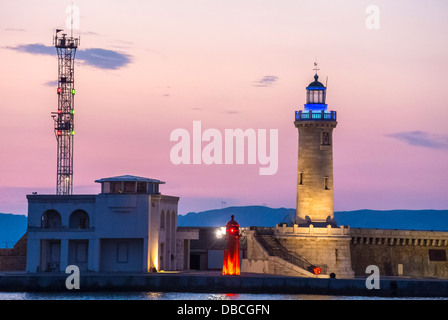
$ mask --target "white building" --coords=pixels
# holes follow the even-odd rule
[[[97,195],[28,195],[28,221],[27,272],[65,271],[67,265],[76,265],[83,271],[108,272],[150,272],[164,270],[189,270],[189,248],[191,239],[198,239],[198,230],[181,231],[177,230],[178,197],[163,195],[159,193],[159,185],[166,182],[134,176],[127,175],[97,180],[94,182],[101,183],[101,193]]]

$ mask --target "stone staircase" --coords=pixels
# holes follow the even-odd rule
[[[305,259],[296,253],[288,250],[284,247],[274,235],[272,228],[266,228],[254,227],[253,230],[255,230],[255,238],[263,248],[267,251],[270,256],[278,257],[292,264],[297,267],[301,268],[305,273],[309,273],[314,276],[313,269],[319,267],[321,270],[321,275],[327,274],[327,265],[320,266],[314,265],[309,262]]]

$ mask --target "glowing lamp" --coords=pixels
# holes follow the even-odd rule
[[[71,91],[74,96],[75,93],[75,89],[71,89],[73,90]]]
[[[313,270],[313,272],[315,275],[319,275],[321,273],[322,269],[318,267],[314,267]]]
[[[61,93],[61,89],[59,86],[57,89],[57,93],[60,94]]]
[[[57,132],[58,137],[59,136],[61,135],[61,131],[59,129]]]

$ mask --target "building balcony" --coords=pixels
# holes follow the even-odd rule
[[[300,111],[296,111],[295,114],[295,121],[336,121],[336,111],[324,112],[325,111],[319,112],[311,112],[313,111],[306,112]]]
[[[95,227],[83,228],[77,228],[59,227],[48,228],[35,226],[28,226],[27,231],[30,232],[93,232],[95,231]]]

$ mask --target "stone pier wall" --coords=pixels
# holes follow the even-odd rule
[[[351,267],[350,242],[350,229],[346,227],[336,228],[327,227],[326,228],[302,227],[295,226],[289,227],[284,225],[274,228],[274,235],[287,250],[295,253],[313,265],[320,266],[326,265],[325,275],[320,275],[327,278],[332,272],[338,278],[352,278],[354,273]],[[305,277],[313,277],[315,275],[302,269],[301,272],[294,271],[290,264],[285,263],[281,258],[269,256],[265,250],[260,245],[252,234],[248,234],[247,243],[248,260],[242,262],[244,267],[251,266],[245,270],[251,272],[290,275]]]
[[[14,245],[14,247],[10,249],[0,249],[0,271],[25,271],[26,265],[27,240],[27,233]]]
[[[377,265],[380,271],[380,275],[391,276],[398,276],[418,278],[429,278],[448,279],[448,264],[447,260],[448,240],[448,232],[423,231],[405,230],[373,229],[362,229],[352,228],[350,232],[352,240],[350,246],[352,263],[352,267],[356,275],[366,275],[365,270],[368,265]]]
[[[326,264],[326,273],[329,274],[333,273],[337,278],[352,278],[354,275],[351,265],[350,239],[350,228],[343,226],[339,228],[333,228],[329,226],[325,228],[316,228],[311,225],[308,227],[299,227],[296,225],[292,227],[287,227],[283,225],[276,228],[276,237],[284,247],[290,251],[294,252],[305,259],[311,264],[321,266]]]

